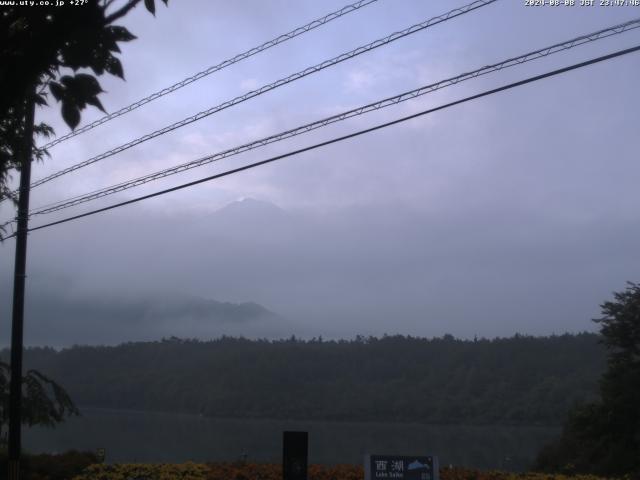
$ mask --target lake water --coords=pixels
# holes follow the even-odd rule
[[[497,468],[516,471],[527,469],[541,446],[559,434],[559,429],[547,427],[469,426],[441,426],[414,424],[380,423],[312,422],[272,420],[215,419],[189,415],[82,408],[82,417],[70,419],[55,429],[33,428],[24,430],[24,447],[31,452],[60,452],[72,449],[85,450],[106,449],[107,462],[151,462],[222,461],[235,460],[245,453],[249,461],[280,463],[282,456],[282,430],[300,430],[309,432],[309,463],[332,464],[344,463],[361,464],[365,453],[400,454],[433,454],[438,456],[442,466],[451,464],[486,469]]]

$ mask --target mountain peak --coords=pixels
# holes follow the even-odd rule
[[[279,214],[285,213],[283,209],[270,202],[255,199],[251,197],[242,197],[226,205],[217,211],[218,214],[227,211],[238,212],[247,211],[259,213],[276,212]]]
[[[214,213],[214,217],[216,224],[222,228],[238,228],[242,226],[263,230],[268,227],[274,227],[282,228],[289,223],[289,216],[287,212],[276,205],[272,203],[251,198],[243,198],[226,205]]]

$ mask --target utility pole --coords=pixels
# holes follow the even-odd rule
[[[9,480],[19,480],[21,445],[21,421],[22,375],[23,337],[25,283],[30,183],[33,140],[33,134],[35,102],[35,85],[28,89],[23,109],[24,125],[22,148],[18,150],[20,169],[20,181],[17,220],[12,321],[11,344],[11,368],[9,417]]]

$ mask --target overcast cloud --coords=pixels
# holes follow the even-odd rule
[[[329,337],[392,333],[433,336],[448,333],[463,337],[574,332],[595,329],[589,320],[598,314],[598,305],[629,280],[638,280],[640,139],[638,129],[640,56],[634,54],[439,112],[429,116],[263,167],[117,210],[32,233],[29,238],[26,344],[110,343],[174,335],[207,338],[225,333],[250,336],[323,335]],[[33,190],[34,207],[155,171],[494,62],[637,17],[640,7],[525,7],[521,0],[503,0],[269,93]],[[141,8],[123,21],[139,38],[122,49],[127,82],[104,77],[103,103],[109,112],[343,5],[342,1],[190,1],[159,8],[155,19]],[[34,180],[296,71],[463,4],[455,1],[381,0],[375,4],[225,70],[52,149],[52,158],[34,168]],[[379,123],[538,73],[640,43],[640,29],[452,87],[397,106],[37,220],[34,225],[138,196]],[[14,240],[0,244],[0,344],[8,344]],[[37,113],[61,134],[68,132],[55,106]],[[255,302],[267,310],[245,310],[244,302]],[[83,123],[99,117],[99,112],[86,111]],[[2,219],[14,214],[5,206],[1,207]],[[230,302],[228,313],[217,302]]]

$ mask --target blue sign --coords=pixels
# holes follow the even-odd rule
[[[386,455],[366,455],[365,460],[365,480],[438,480],[438,464],[437,457],[431,456],[408,456]]]

